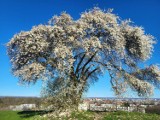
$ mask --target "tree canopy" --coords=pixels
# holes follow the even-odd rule
[[[59,16],[54,16],[47,25],[42,25],[35,26],[29,31],[23,31],[15,35],[14,36],[7,45],[8,53],[12,66],[12,71],[15,76],[19,77],[21,83],[34,83],[38,80],[53,80],[50,87],[53,95],[56,95],[60,93],[64,90],[69,94],[69,93],[65,88],[69,90],[72,88],[74,95],[78,94],[80,99],[82,93],[89,88],[90,83],[94,83],[98,79],[99,75],[102,75],[108,71],[111,78],[110,82],[116,95],[121,95],[129,89],[131,89],[137,92],[139,96],[148,96],[153,94],[154,87],[160,88],[160,70],[158,65],[150,65],[146,67],[139,66],[151,57],[153,50],[153,45],[155,44],[155,40],[153,36],[145,33],[143,28],[135,25],[129,20],[123,20],[118,16],[111,11],[113,10],[103,11],[97,7],[81,14],[80,18],[78,20],[74,20],[70,15],[64,12]]]

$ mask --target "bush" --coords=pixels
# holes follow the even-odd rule
[[[146,113],[151,113],[160,114],[160,105],[155,105],[157,106],[147,107],[146,109]]]

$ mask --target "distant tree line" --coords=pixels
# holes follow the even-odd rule
[[[13,105],[28,104],[36,104],[37,108],[40,104],[41,100],[41,98],[35,97],[0,97],[0,110],[1,110],[5,108],[11,106],[9,105]]]

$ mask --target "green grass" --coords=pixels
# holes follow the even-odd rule
[[[142,113],[132,112],[126,112],[120,111],[118,112],[110,113],[106,115],[105,116],[103,119],[104,120],[160,120],[160,115],[154,114],[150,114],[144,113],[146,114]]]
[[[132,112],[128,113],[130,112],[117,111],[119,112],[92,112],[86,111],[88,112],[73,112],[70,117],[65,117],[60,120],[69,120],[67,119],[74,120],[106,120],[160,120],[160,115],[154,114],[148,114]],[[43,111],[42,111],[0,111],[0,120],[49,120],[58,120],[58,118],[52,119],[54,118],[43,118],[38,115],[42,115],[47,113]]]
[[[14,111],[0,111],[0,120],[23,120],[21,118],[18,114],[18,112]]]
[[[47,112],[41,111],[0,111],[0,120],[35,120],[35,118],[38,118],[38,115],[42,115],[46,113]]]

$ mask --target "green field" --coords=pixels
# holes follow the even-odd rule
[[[72,115],[71,116],[67,118],[63,118],[62,120],[69,120],[67,119],[74,120],[106,120],[160,120],[160,115],[154,114],[149,114],[137,113],[131,112],[131,113],[119,111],[119,112],[87,112],[80,112],[72,113]],[[42,115],[47,113],[44,112],[42,111],[23,111],[25,112],[17,111],[0,111],[0,120],[48,120],[49,118],[42,118],[38,116]],[[57,118],[55,119],[51,118],[49,119],[52,120],[57,120]]]
[[[23,118],[17,113],[19,112],[11,111],[0,111],[0,120],[21,120]]]
[[[36,117],[37,119],[39,114],[40,115],[46,114],[42,111],[0,111],[0,120],[35,120]]]

